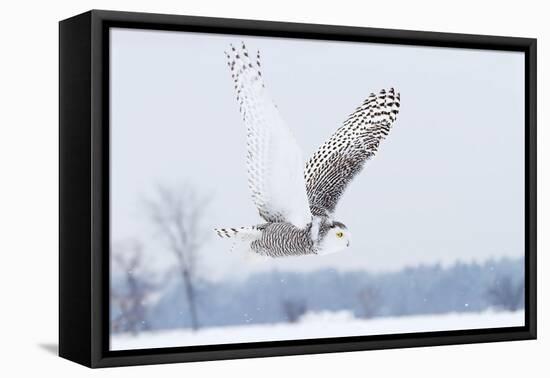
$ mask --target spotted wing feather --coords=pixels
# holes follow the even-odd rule
[[[259,51],[252,60],[244,44],[240,48],[232,47],[226,54],[228,65],[231,71],[240,112],[246,128],[247,155],[246,162],[249,186],[253,201],[258,209],[260,216],[268,222],[289,222],[300,228],[304,227],[312,220],[303,175],[304,163],[301,151],[296,141],[267,92],[262,76]]]
[[[400,94],[392,88],[386,92],[382,89],[378,95],[373,93],[351,114],[343,124],[314,154],[306,164],[305,173],[306,186],[312,215],[323,216],[331,215],[346,187],[356,174],[361,171],[365,162],[375,155],[381,142],[388,134],[398,114],[400,105]]]

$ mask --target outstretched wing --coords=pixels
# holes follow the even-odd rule
[[[294,137],[284,122],[266,90],[260,69],[260,57],[259,50],[253,63],[243,42],[241,49],[233,47],[226,54],[234,83],[237,99],[247,132],[247,154],[246,161],[248,176],[248,183],[252,194],[252,198],[262,217],[269,222],[287,221],[301,228],[311,221],[311,215],[303,177],[304,163],[300,149]]]
[[[306,165],[305,172],[306,185],[311,211],[315,215],[331,215],[347,185],[362,168],[366,160],[372,158],[377,151],[380,143],[388,134],[398,114],[400,103],[400,95],[392,87],[389,91],[381,90],[378,95],[372,94],[352,113],[344,123],[314,154]]]

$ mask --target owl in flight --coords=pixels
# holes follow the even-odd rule
[[[351,235],[346,226],[332,217],[336,206],[345,189],[354,176],[360,172],[365,162],[374,156],[381,142],[388,134],[398,114],[400,105],[400,94],[392,88],[387,91],[383,89],[377,95],[373,93],[354,111],[325,143],[318,149],[304,166],[301,149],[268,93],[262,76],[259,50],[255,56],[250,56],[243,42],[240,50],[232,45],[226,54],[241,115],[246,127],[246,163],[249,187],[253,201],[265,222],[248,227],[215,229],[220,238],[234,238],[237,243],[242,243],[246,249],[260,255],[276,257],[316,254],[322,255],[341,251],[350,246]]]

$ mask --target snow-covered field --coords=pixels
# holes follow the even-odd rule
[[[133,336],[126,334],[119,334],[111,336],[111,350],[117,350],[182,346],[219,344],[319,338],[416,332],[489,328],[524,326],[524,311],[514,312],[499,312],[487,311],[479,313],[454,313],[438,315],[427,315],[362,319],[355,318],[350,312],[332,312],[310,313],[302,317],[298,323],[263,324],[205,328],[195,332],[185,329],[168,331],[146,332]]]

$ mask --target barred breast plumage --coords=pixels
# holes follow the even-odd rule
[[[303,229],[301,229],[287,222],[277,222],[275,223],[267,223],[258,227],[262,232],[259,238],[251,242],[250,246],[253,251],[261,255],[273,257],[279,257],[295,255],[299,255],[316,254],[315,244],[310,235],[310,226]]]

